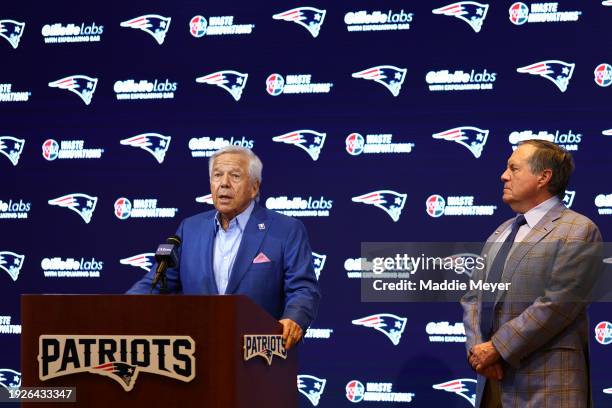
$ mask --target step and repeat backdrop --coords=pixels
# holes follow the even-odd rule
[[[212,208],[206,159],[217,149],[230,144],[252,148],[264,161],[261,205],[303,220],[309,232],[317,275],[324,295],[319,314],[300,348],[301,367],[297,385],[301,406],[339,407],[359,403],[364,406],[469,407],[474,404],[475,375],[466,363],[461,309],[457,303],[362,303],[359,278],[367,268],[360,262],[361,242],[427,242],[482,241],[513,212],[501,201],[501,174],[512,151],[523,140],[537,138],[553,141],[574,153],[577,168],[563,201],[598,223],[606,240],[612,233],[612,1],[511,2],[435,1],[269,2],[137,1],[110,8],[104,2],[13,4],[0,5],[0,299],[0,385],[20,383],[20,294],[25,293],[123,293],[150,268],[155,247],[175,232],[181,219]],[[600,406],[612,405],[612,306],[594,303],[589,313],[594,398]],[[185,311],[184,319],[199,319]]]

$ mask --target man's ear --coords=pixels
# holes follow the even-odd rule
[[[538,185],[542,187],[543,187],[550,183],[552,176],[553,173],[551,169],[544,169],[538,178]]]
[[[257,195],[259,191],[260,183],[258,180],[255,180],[252,184],[252,191],[251,195],[253,200]]]

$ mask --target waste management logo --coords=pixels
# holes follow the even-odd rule
[[[413,148],[415,147],[415,143],[397,142],[393,142],[393,134],[366,134],[365,138],[359,133],[350,133],[345,140],[345,148],[346,152],[353,156],[364,154],[386,154],[411,153]]]
[[[522,25],[526,23],[547,23],[570,22],[574,22],[578,21],[583,11],[576,10],[574,11],[559,11],[559,2],[531,3],[529,7],[527,4],[520,2],[514,2],[509,9],[509,18],[512,24],[517,25]]]
[[[39,337],[39,351],[38,355],[39,371],[39,379],[43,381],[67,375],[87,372],[108,377],[116,381],[126,391],[132,390],[140,373],[156,374],[189,383],[195,376],[195,342],[190,336],[142,336],[136,335],[128,336],[106,335],[64,335],[44,334]],[[111,353],[107,350],[116,351]]]
[[[492,205],[474,205],[474,196],[447,196],[446,201],[441,195],[433,194],[426,199],[426,211],[429,216],[436,218],[440,217],[444,215],[449,216],[480,216],[493,215],[498,206]]]
[[[32,91],[13,91],[13,83],[0,83],[0,103],[9,102],[27,102],[32,95]]]
[[[104,152],[104,148],[85,148],[85,140],[60,140],[59,142],[53,139],[46,139],[42,145],[42,155],[45,160],[49,161],[68,159],[101,159]]]
[[[189,31],[192,36],[196,38],[201,38],[205,36],[241,35],[245,35],[252,34],[256,24],[234,24],[235,16],[209,16],[208,19],[201,15],[196,15],[189,21]]]
[[[268,76],[266,80],[266,91],[269,95],[276,96],[283,94],[310,94],[329,93],[334,84],[330,82],[322,82],[318,83],[312,82],[312,74],[291,74],[283,76],[282,74],[274,73]]]
[[[394,384],[386,382],[366,382],[365,386],[361,381],[355,380],[350,380],[345,387],[345,394],[347,399],[353,403],[357,403],[362,401],[371,402],[406,403],[412,402],[412,401],[416,394],[414,393],[398,392],[394,392],[393,389]]]
[[[124,220],[130,218],[174,218],[179,208],[161,208],[157,207],[157,199],[153,198],[139,199],[130,199],[123,197],[119,197],[114,204],[114,215],[121,220]]]

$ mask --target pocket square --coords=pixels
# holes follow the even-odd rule
[[[254,258],[253,263],[255,264],[260,263],[264,263],[271,262],[269,258],[262,252],[261,252]]]

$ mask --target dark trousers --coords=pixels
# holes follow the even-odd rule
[[[499,382],[495,380],[487,379],[482,399],[481,408],[502,408],[501,397],[501,386]]]

